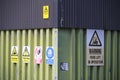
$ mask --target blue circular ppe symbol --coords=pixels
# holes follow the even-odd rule
[[[46,52],[46,56],[49,58],[53,58],[54,54],[54,52],[53,48],[48,48]]]

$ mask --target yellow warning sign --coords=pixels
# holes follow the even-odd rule
[[[13,63],[17,63],[18,61],[18,47],[16,46],[12,46],[11,51],[11,62]]]
[[[43,6],[43,19],[48,19],[49,17],[49,6],[47,5],[45,6]]]
[[[30,50],[29,46],[24,46],[23,49],[22,57],[23,63],[29,63],[30,59]]]

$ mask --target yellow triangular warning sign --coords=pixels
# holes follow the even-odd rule
[[[45,7],[46,12],[48,9],[48,7]]]
[[[16,47],[14,47],[12,53],[12,55],[17,55],[17,52]]]
[[[95,31],[90,41],[89,46],[102,46],[101,42],[98,35],[96,31]]]
[[[29,56],[28,48],[26,46],[25,49],[23,53],[24,56]]]

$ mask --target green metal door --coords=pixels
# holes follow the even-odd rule
[[[120,75],[119,77],[120,71],[120,53],[120,32],[118,31],[111,31],[105,30],[104,37],[105,37],[104,42],[104,66],[100,66],[96,67],[92,66],[87,66],[86,63],[86,29],[59,29],[58,40],[58,53],[59,59],[58,57],[59,66],[59,70],[58,77],[59,75],[59,80],[120,80]],[[65,71],[61,70],[61,63],[64,63],[68,63],[68,70]]]

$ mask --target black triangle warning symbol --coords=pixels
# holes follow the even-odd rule
[[[48,9],[46,6],[45,8],[46,12]]]
[[[89,46],[102,46],[101,42],[98,35],[96,31],[95,31],[90,41]]]
[[[25,56],[29,56],[28,48],[26,47],[25,47],[23,55]]]
[[[12,53],[12,55],[17,55],[16,47],[14,47]]]

